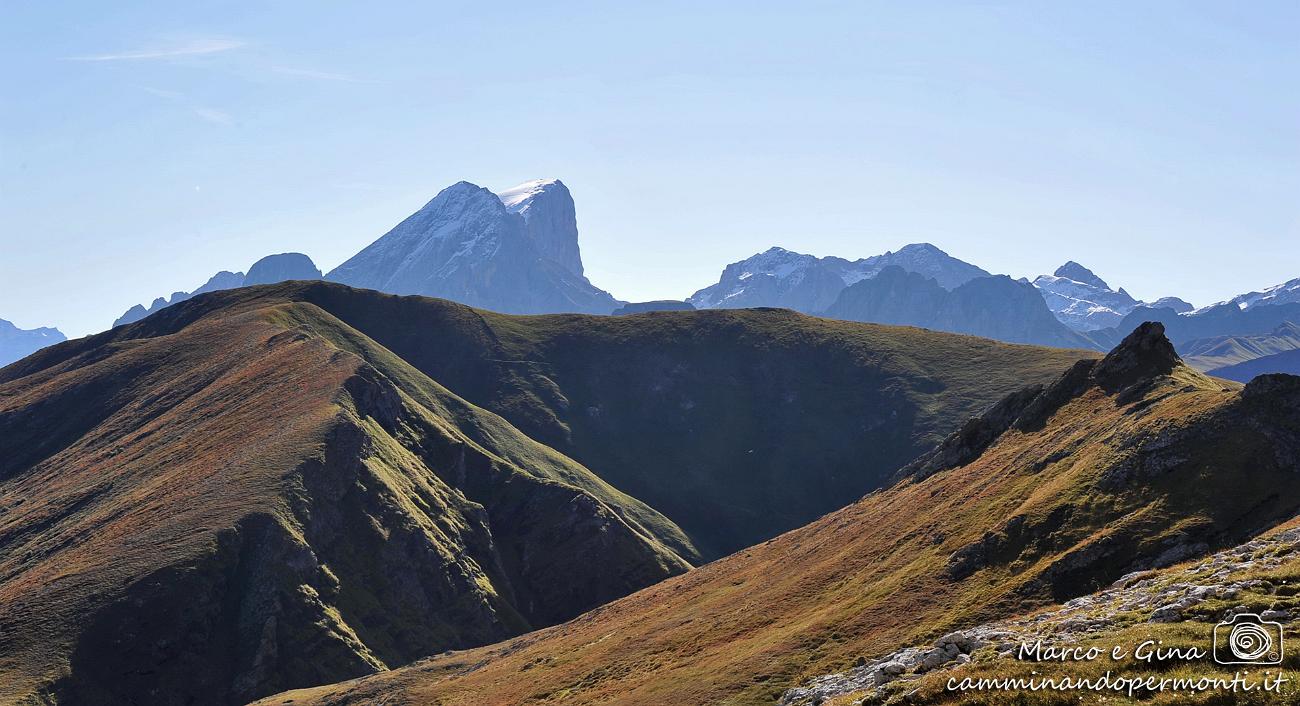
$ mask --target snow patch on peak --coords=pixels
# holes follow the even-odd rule
[[[515,186],[497,193],[500,200],[508,210],[527,216],[525,212],[533,197],[555,187],[566,188],[558,178],[550,178],[548,179],[538,179],[527,181]]]
[[[1262,305],[1273,305],[1300,302],[1300,277],[1268,288],[1261,291],[1251,292],[1237,296],[1227,302],[1221,302],[1196,311],[1201,311],[1228,303],[1236,304],[1239,309],[1246,310]]]

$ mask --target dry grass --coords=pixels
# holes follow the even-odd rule
[[[949,630],[1013,614],[1108,583],[1140,556],[1155,553],[1169,541],[1203,541],[1222,547],[1255,530],[1242,520],[1249,515],[1265,523],[1294,515],[1300,491],[1273,458],[1271,413],[1245,404],[1238,393],[1183,367],[1137,394],[1112,396],[1095,387],[1061,407],[1039,431],[1010,431],[973,463],[917,482],[906,481],[780,537],[649,588],[565,624],[492,646],[443,656],[355,682],[283,694],[264,703],[366,703],[386,697],[412,703],[469,704],[569,703],[582,704],[768,704],[802,678],[848,668],[858,655],[873,656],[932,639]],[[1181,433],[1179,450],[1191,460],[1117,486],[1103,484],[1103,475],[1137,458],[1152,462],[1160,457],[1152,438]],[[987,567],[959,582],[944,575],[950,554],[981,539],[987,531],[998,540]],[[1005,522],[1016,515],[1025,517],[1023,533],[1010,533]],[[1065,557],[1090,556],[1070,572]]]

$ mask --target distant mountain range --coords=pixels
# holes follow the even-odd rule
[[[56,328],[44,327],[33,329],[20,329],[12,323],[0,318],[0,368],[21,359],[40,349],[66,340],[65,336]]]
[[[1025,384],[1045,384],[1080,357],[1076,351],[1011,345],[947,333],[821,319],[783,310],[649,312],[622,316],[510,316],[425,297],[399,297],[317,280],[217,291],[170,306],[143,320],[42,350],[0,371],[0,661],[0,703],[97,704],[235,704],[280,691],[377,673],[451,650],[480,646],[558,623],[728,553],[766,541],[886,484],[897,470],[981,410]]]
[[[1188,364],[1200,370],[1209,371],[1300,348],[1300,326],[1290,321],[1285,321],[1266,334],[1227,335],[1187,340],[1180,345],[1180,354]]]
[[[653,309],[725,309],[771,307],[848,320],[900,324],[986,337],[1011,342],[1106,351],[1144,320],[1161,320],[1173,342],[1193,366],[1208,370],[1291,350],[1292,338],[1263,341],[1278,327],[1300,321],[1300,279],[1199,309],[1174,296],[1143,303],[1074,260],[1030,282],[993,274],[924,242],[864,258],[819,257],[775,247],[724,267],[718,282],[697,291],[683,302],[650,302],[628,305],[591,283],[584,274],[574,200],[568,188],[558,179],[537,179],[495,193],[465,181],[445,188],[420,209],[326,275],[327,280],[389,293],[434,296],[505,313],[561,313],[624,314]],[[192,292],[178,292],[132,308],[114,322],[115,326],[139,320],[166,307],[207,292],[293,279],[319,279],[323,275],[305,254],[287,253],[265,257],[243,273],[222,271]],[[1227,337],[1262,339],[1227,343],[1236,353],[1204,355],[1194,340]]]
[[[726,267],[718,283],[698,291],[686,300],[700,309],[721,308],[776,307],[788,308],[805,313],[819,313],[831,306],[843,289],[860,281],[873,277],[886,267],[895,266],[909,272],[915,272],[934,280],[943,288],[952,289],[974,278],[990,276],[987,271],[952,257],[930,243],[906,245],[898,251],[852,261],[836,257],[820,258],[775,247]]]
[[[170,298],[157,297],[147,309],[138,303],[113,322],[114,327],[137,321],[162,309],[204,293],[260,284],[269,284],[289,280],[309,280],[320,279],[322,274],[308,256],[300,253],[282,253],[261,258],[250,267],[248,273],[220,271],[192,292],[179,291],[172,294]]]
[[[1089,339],[1058,321],[1047,308],[1037,290],[1030,284],[1003,276],[986,276],[973,278],[950,290],[944,288],[937,281],[917,272],[909,272],[896,265],[889,265],[870,278],[862,280],[842,290],[833,304],[821,313],[831,318],[858,321],[917,326],[937,330],[976,335],[1009,342],[1045,345],[1068,348],[1091,348],[1094,344]]]

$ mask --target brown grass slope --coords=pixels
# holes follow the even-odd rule
[[[696,553],[684,534],[652,509],[614,489],[585,468],[524,436],[499,417],[465,402],[319,308],[303,302],[264,300],[232,309],[187,302],[138,323],[50,349],[0,371],[0,703],[241,703],[259,695],[366,674],[449,648],[483,644],[555,622],[686,569]]]
[[[1212,548],[1230,546],[1294,514],[1300,506],[1300,419],[1300,386],[1272,377],[1242,388],[1210,379],[1181,364],[1157,323],[1141,327],[1103,361],[1082,361],[1050,385],[1010,397],[981,419],[972,421],[931,455],[919,460],[900,483],[795,531],[633,594],[561,625],[483,648],[445,655],[360,680],[270,697],[266,704],[438,703],[445,704],[599,703],[664,704],[770,703],[804,678],[850,666],[856,659],[935,639],[942,633],[1093,591],[1131,570],[1172,563]]]
[[[708,558],[721,556],[806,523],[883,485],[898,468],[939,442],[960,423],[1004,395],[1027,384],[1048,382],[1072,362],[1094,353],[1014,345],[920,329],[825,320],[782,310],[659,312],[622,317],[568,315],[506,316],[424,297],[400,297],[319,282],[286,284],[213,294],[194,309],[263,306],[268,300],[313,303],[472,403],[501,415],[525,434],[579,462],[616,487],[649,504],[683,528]]]

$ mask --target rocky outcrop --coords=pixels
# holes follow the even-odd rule
[[[1134,329],[1127,337],[1096,365],[1092,372],[1092,377],[1097,384],[1109,390],[1118,390],[1138,382],[1170,373],[1181,361],[1173,346],[1165,335],[1164,325],[1158,322],[1144,322]]]
[[[1113,393],[1168,375],[1181,362],[1158,322],[1148,322],[1140,326],[1102,360],[1080,360],[1051,384],[1028,386],[1005,397],[982,414],[969,420],[956,432],[947,437],[939,446],[900,469],[898,477],[912,477],[919,480],[939,472],[971,462],[1008,430],[1034,431],[1042,428],[1053,413],[1094,385]],[[1060,460],[1049,456],[1036,465],[1042,465]],[[1177,446],[1168,442],[1165,447]]]

